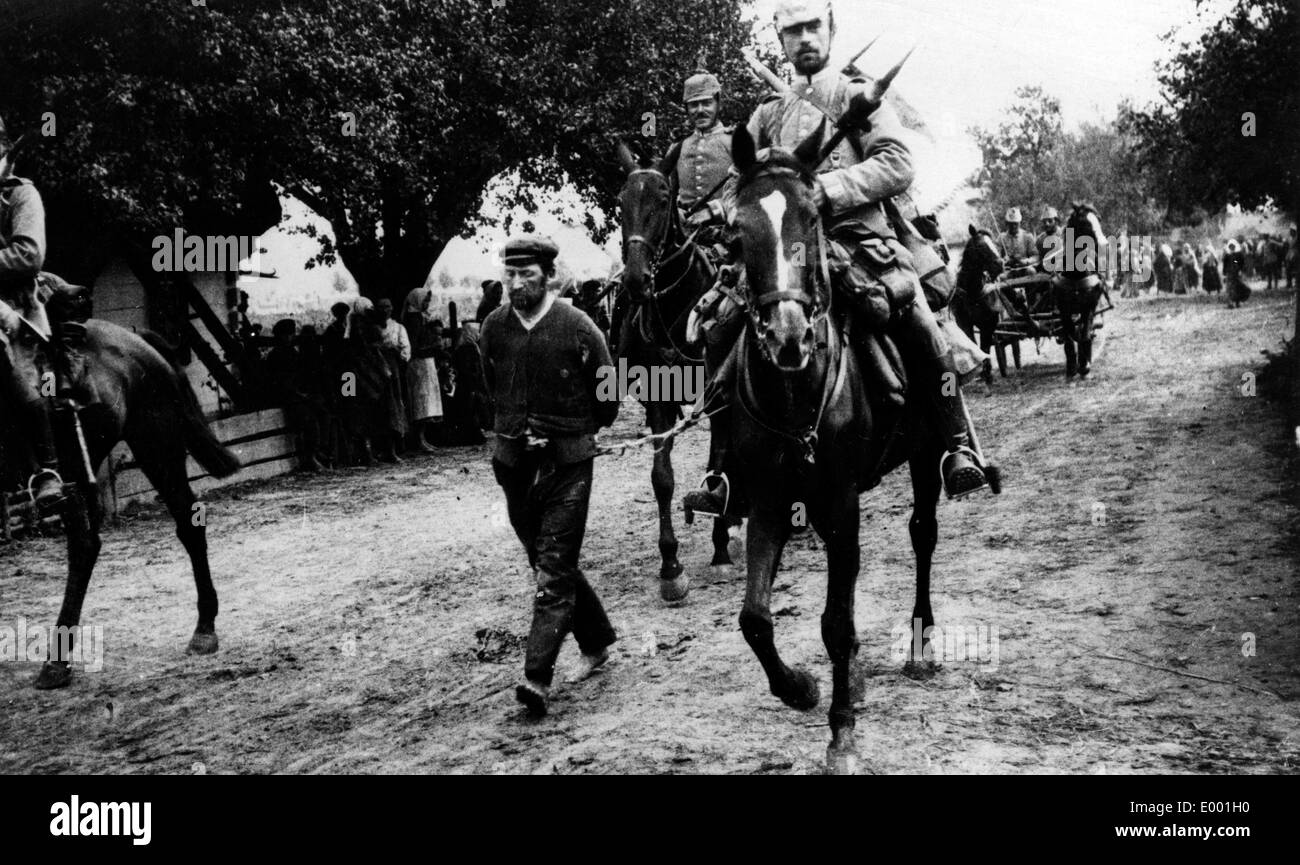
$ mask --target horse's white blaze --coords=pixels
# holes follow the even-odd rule
[[[981,241],[985,247],[992,255],[996,259],[1000,259],[1001,254],[990,237],[982,233],[980,236]]]
[[[775,248],[777,291],[789,291],[789,268],[782,242],[782,228],[784,215],[788,205],[786,200],[779,190],[775,190],[760,201],[760,205],[772,224]]]
[[[1094,213],[1090,212],[1085,216],[1094,233],[1094,237],[1098,246],[1101,247],[1107,245],[1108,241],[1104,234],[1098,218]]]

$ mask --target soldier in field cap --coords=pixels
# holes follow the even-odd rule
[[[495,444],[494,473],[505,495],[508,517],[527,554],[536,579],[532,624],[527,644],[524,675],[516,689],[517,698],[533,716],[545,715],[557,657],[567,633],[573,632],[582,655],[574,681],[585,679],[606,663],[616,636],[600,601],[579,567],[593,476],[596,431],[614,422],[619,403],[597,398],[597,383],[601,368],[613,366],[603,335],[586,314],[572,304],[558,303],[551,287],[558,250],[553,240],[535,235],[519,235],[508,240],[503,253],[503,282],[510,301],[489,314],[479,335],[485,380],[494,415]]]
[[[712,224],[721,225],[724,215],[719,196],[732,164],[731,152],[732,128],[724,126],[719,119],[722,88],[716,76],[701,69],[684,83],[683,100],[695,131],[676,145],[677,154],[675,160],[678,184],[678,205],[687,215],[686,224],[693,228]]]

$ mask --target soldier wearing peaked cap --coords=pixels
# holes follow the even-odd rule
[[[923,295],[911,253],[902,245],[887,213],[886,202],[910,189],[916,169],[897,112],[884,101],[870,116],[870,131],[846,136],[817,169],[814,199],[826,223],[831,268],[844,292],[852,294],[861,322],[853,331],[885,330],[898,345],[915,377],[916,391],[932,404],[947,448],[941,470],[949,496],[962,496],[987,486],[983,468],[973,450],[960,389],[951,385],[960,379],[952,351]],[[748,132],[759,148],[779,147],[792,151],[821,128],[824,143],[835,132],[822,109],[839,118],[845,114],[852,99],[860,94],[871,97],[875,84],[864,77],[849,77],[829,64],[829,51],[835,27],[832,5],[828,0],[777,0],[773,21],[786,56],[797,74],[792,87],[765,100],[748,120]],[[688,511],[719,516],[736,500],[725,473],[730,435],[727,409],[712,415],[709,471],[699,489],[687,494],[684,505]],[[710,333],[710,356],[724,354],[737,343],[744,317],[728,330],[716,326]],[[735,367],[733,351],[714,376],[710,389],[726,389]],[[729,220],[735,215],[735,175],[723,192],[723,208]],[[860,274],[864,259],[871,261],[871,273]]]
[[[578,566],[593,478],[594,434],[617,418],[618,401],[598,399],[597,379],[612,363],[604,338],[590,318],[575,306],[557,302],[551,287],[558,250],[553,240],[525,234],[507,241],[502,257],[509,304],[496,308],[483,323],[479,343],[488,394],[493,406],[495,439],[494,473],[505,495],[508,517],[527,554],[537,584],[523,677],[516,689],[516,697],[533,715],[545,715],[556,661],[565,637],[572,631],[583,656],[575,679],[584,679],[607,661],[616,636],[596,593]]]

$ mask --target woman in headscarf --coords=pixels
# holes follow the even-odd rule
[[[444,413],[438,367],[438,360],[441,350],[441,336],[432,325],[434,320],[433,293],[432,288],[422,287],[409,292],[403,305],[402,323],[406,328],[410,343],[412,356],[407,368],[407,381],[410,398],[410,415],[414,426],[417,446],[425,453],[435,452],[427,437],[431,427],[442,422]]]
[[[1202,246],[1202,280],[1205,291],[1209,293],[1216,294],[1222,290],[1223,286],[1218,254],[1211,242],[1207,239]]]

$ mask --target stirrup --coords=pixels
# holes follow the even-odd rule
[[[63,491],[65,484],[58,471],[54,469],[43,468],[32,475],[29,479],[27,487],[28,496],[36,507],[46,509],[50,508],[60,503],[64,499]],[[46,476],[50,476],[50,482],[57,486],[58,494],[43,501],[37,499],[35,486],[37,479]]]
[[[687,525],[693,523],[695,514],[700,514],[717,518],[722,518],[730,508],[730,482],[725,472],[709,470],[706,474],[697,489],[684,496],[683,503]],[[692,500],[712,499],[717,491],[708,488],[708,482],[710,478],[719,478],[721,482],[720,489],[722,490],[723,502],[721,513],[714,513],[710,507],[701,507],[691,504]]]
[[[948,451],[941,457],[939,469],[941,482],[946,496],[950,499],[960,499],[979,491],[990,487],[984,461],[979,454],[967,446],[962,446]],[[949,459],[962,453],[969,457],[975,465],[974,471],[978,473],[980,478],[980,483],[976,486],[955,493],[948,488],[948,480],[945,468]]]

